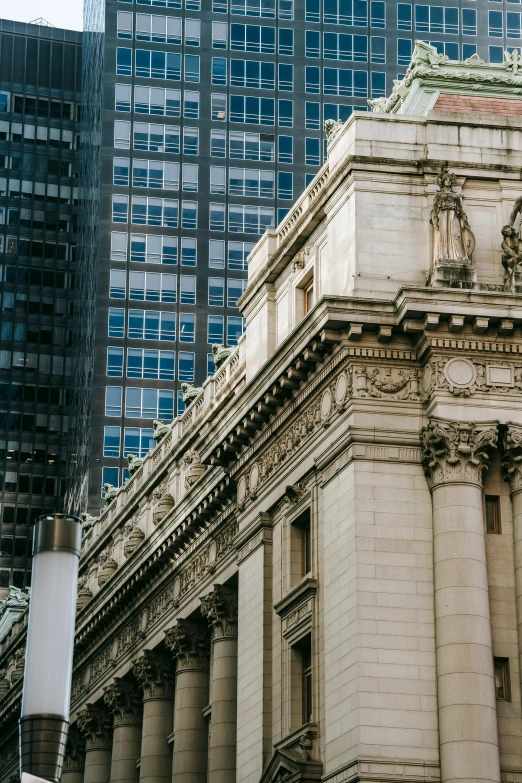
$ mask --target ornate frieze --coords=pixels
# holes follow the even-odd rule
[[[355,397],[390,398],[405,400],[420,400],[420,375],[418,370],[414,368],[398,368],[391,365],[386,366],[356,365],[353,368],[353,392]]]
[[[427,363],[424,368],[423,375],[423,384],[424,399],[429,399],[435,391],[448,391],[456,397],[469,397],[477,392],[484,393],[495,393],[513,395],[522,395],[522,364],[499,359],[490,361],[474,360],[463,357],[440,356]]]
[[[173,626],[165,631],[165,643],[168,649],[171,650],[176,659],[178,673],[183,670],[208,669],[210,652],[208,631],[206,627],[180,618]]]
[[[503,453],[502,460],[502,469],[505,480],[509,481],[512,493],[522,489],[522,427],[517,425],[509,424],[502,434]]]
[[[207,617],[212,628],[212,636],[214,640],[231,637],[237,637],[238,631],[238,597],[237,590],[221,585],[214,585],[213,591],[200,599],[202,615]]]
[[[430,420],[428,425],[422,429],[423,454],[422,459],[425,472],[431,487],[446,483],[471,483],[482,485],[482,475],[488,466],[491,452],[497,445],[497,427],[489,425],[478,425],[465,423]]]
[[[78,731],[85,737],[85,745],[86,751],[97,749],[110,749],[112,745],[113,727],[110,713],[100,704],[87,704],[82,711],[78,714],[76,724]]]
[[[109,710],[114,714],[114,725],[140,725],[142,719],[143,703],[141,691],[133,681],[120,678],[115,678],[114,682],[105,689],[104,694],[104,701]]]
[[[144,700],[159,698],[172,698],[174,694],[174,673],[170,656],[164,652],[145,650],[142,656],[135,661],[133,668],[133,673],[143,689],[143,696]]]
[[[68,732],[64,765],[64,771],[83,771],[85,764],[85,739],[76,726],[71,726]]]

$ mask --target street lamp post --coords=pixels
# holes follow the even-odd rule
[[[57,513],[37,518],[34,531],[32,581],[28,624],[26,657],[20,726],[20,771],[50,781],[59,781],[63,766],[69,719],[78,566],[81,542],[81,521],[75,516]]]

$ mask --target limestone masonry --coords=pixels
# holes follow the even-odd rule
[[[389,98],[373,101],[372,113],[355,113],[344,125],[328,123],[329,159],[277,229],[264,234],[249,258],[249,285],[239,304],[248,322],[245,335],[231,354],[215,349],[217,370],[200,389],[185,388],[188,410],[171,425],[155,424],[156,447],[144,460],[132,460],[130,480],[119,490],[106,486],[106,508],[100,517],[84,516],[69,751],[62,783],[293,783],[365,781],[369,783],[513,783],[522,781],[521,661],[522,637],[522,75],[517,54],[507,54],[503,65],[487,65],[476,56],[457,64],[418,42],[409,71]],[[22,600],[13,595],[0,648],[0,782],[9,783],[17,772],[17,724],[23,679],[26,613]]]

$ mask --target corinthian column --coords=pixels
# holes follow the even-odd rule
[[[133,668],[134,675],[143,688],[143,725],[141,741],[141,753],[139,783],[170,783],[172,771],[171,752],[168,743],[168,737],[172,734],[173,711],[174,675],[170,656],[166,653],[146,650],[143,656],[136,661]]]
[[[203,712],[208,703],[209,689],[209,641],[206,628],[185,620],[178,620],[175,626],[165,631],[166,646],[172,651],[176,659],[176,690],[174,722],[173,783],[207,783],[208,728]]]
[[[85,736],[85,760],[84,783],[109,783],[110,777],[113,733],[111,717],[101,704],[88,705],[77,715],[77,729]]]
[[[482,498],[482,477],[497,440],[497,427],[431,420],[422,432],[424,450],[423,461],[432,494],[433,510],[436,647],[441,772],[442,783],[499,783],[500,773],[493,659],[488,594]]]
[[[211,724],[209,740],[208,773],[208,783],[236,783],[237,690],[238,591],[216,584],[213,591],[201,599],[201,612],[210,622],[212,633],[212,676],[210,688],[211,700]]]
[[[84,778],[85,756],[85,742],[83,737],[78,730],[76,726],[72,726],[68,733],[64,765],[62,774],[61,783],[83,783]]]
[[[133,682],[116,677],[114,681],[105,691],[104,698],[105,703],[114,716],[113,731],[113,740],[110,783],[137,783],[139,777],[136,763],[140,756],[142,729],[142,714],[143,710],[142,695],[137,685]]]
[[[513,518],[514,554],[515,574],[515,585],[519,657],[520,667],[522,667],[522,426],[509,425],[503,436],[504,453],[502,464],[505,479],[510,482]]]

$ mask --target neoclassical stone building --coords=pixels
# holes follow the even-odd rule
[[[391,97],[329,132],[329,160],[280,226],[262,238],[249,259],[249,285],[240,305],[247,319],[246,336],[206,382],[181,418],[157,431],[158,444],[118,492],[107,492],[108,505],[99,519],[86,519],[81,562],[69,751],[62,783],[347,783],[351,781],[407,783],[522,782],[521,658],[522,654],[522,326],[520,216],[522,188],[522,81],[516,56],[490,67],[475,57],[465,63],[449,63],[428,45],[418,45],[410,69]],[[9,783],[16,775],[16,721],[23,677],[24,615],[0,642],[0,780]]]

